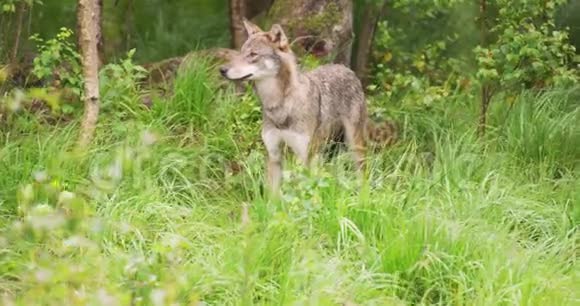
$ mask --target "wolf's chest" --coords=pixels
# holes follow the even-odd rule
[[[281,130],[289,128],[295,121],[292,115],[292,111],[287,106],[283,105],[272,107],[264,107],[263,111],[265,119],[271,122],[276,128]]]

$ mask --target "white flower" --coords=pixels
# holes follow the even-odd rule
[[[163,306],[165,305],[165,301],[167,294],[165,290],[159,289],[155,289],[153,290],[152,291],[150,297],[152,304],[156,306]]]
[[[58,203],[66,203],[74,199],[75,195],[74,193],[67,191],[62,191],[59,195]]]
[[[146,146],[150,146],[157,142],[157,136],[153,133],[147,130],[142,133],[141,138],[142,143]]]
[[[53,273],[51,270],[45,269],[38,269],[34,274],[35,279],[40,283],[48,283],[51,279],[53,275]]]
[[[39,183],[43,183],[47,181],[48,179],[48,175],[46,171],[36,171],[33,173],[33,177],[35,181]]]

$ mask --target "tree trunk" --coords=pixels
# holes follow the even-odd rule
[[[22,33],[22,29],[24,21],[24,17],[27,6],[26,2],[22,1],[18,5],[16,28],[13,44],[13,47],[10,59],[10,63],[15,67],[16,67],[18,59],[18,54],[20,45],[20,41]]]
[[[352,0],[275,0],[267,15],[268,26],[275,23],[281,24],[291,40],[296,40],[297,44],[295,49],[301,49],[299,53],[308,53],[320,58],[334,56],[334,62],[350,66],[352,49],[353,31],[353,7]]]
[[[106,59],[104,51],[104,36],[102,31],[103,25],[103,0],[98,0],[97,3],[98,8],[97,10],[98,14],[97,18],[98,22],[98,40],[97,51],[98,49],[99,68],[104,64]]]
[[[233,49],[239,50],[247,38],[246,35],[243,24],[243,19],[246,15],[246,5],[245,0],[229,0],[230,27],[231,39],[231,45]]]
[[[481,100],[479,122],[478,129],[478,133],[481,138],[485,135],[487,122],[487,113],[488,109],[492,96],[490,85],[486,81],[482,81],[481,88]],[[479,0],[480,12],[480,36],[481,44],[483,47],[487,46],[487,38],[488,34],[487,23],[486,24],[487,18],[487,0]]]
[[[354,71],[364,84],[366,84],[368,79],[368,70],[367,72],[369,58],[376,29],[376,27],[380,19],[386,12],[388,0],[385,0],[380,10],[379,11],[375,5],[366,5],[364,10],[362,23],[358,38],[358,46],[354,63]]]
[[[125,50],[129,50],[131,49],[132,41],[132,37],[131,33],[133,33],[134,15],[134,5],[133,0],[127,0],[127,2],[124,15],[124,19],[123,28],[125,32],[125,46]]]
[[[487,123],[487,115],[488,109],[491,99],[491,94],[489,86],[486,84],[482,84],[481,91],[481,95],[480,116],[479,120],[478,133],[481,138],[485,135]]]
[[[99,69],[104,64],[106,59],[104,45],[104,37],[102,32],[103,20],[103,0],[96,0],[94,15],[98,23],[97,43],[98,61],[98,65]],[[81,10],[80,0],[79,0],[79,4],[77,7],[77,36],[79,48],[83,44],[82,39],[81,33],[82,29],[81,18],[81,14],[80,10]]]
[[[98,45],[101,34],[100,23],[99,0],[79,0],[77,12],[80,45],[82,61],[84,80],[84,88],[85,110],[81,128],[81,132],[78,145],[82,149],[87,147],[91,142],[95,132],[99,109],[99,82],[98,78],[99,58]]]

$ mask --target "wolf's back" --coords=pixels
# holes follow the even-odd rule
[[[366,122],[365,127],[365,138],[370,141],[381,146],[389,146],[395,143],[398,138],[398,128],[394,121],[388,120],[378,123],[373,121],[367,117],[366,102],[361,82],[353,71],[345,66],[337,64],[331,64],[322,66],[306,73],[308,76],[316,85],[321,87],[322,94],[330,99],[325,99],[330,104],[331,113],[347,114],[352,118],[358,120],[362,119]]]

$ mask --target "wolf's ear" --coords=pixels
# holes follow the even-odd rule
[[[270,40],[274,43],[278,45],[279,49],[283,51],[288,51],[289,47],[289,43],[287,37],[282,28],[279,24],[274,24],[271,29],[269,33]]]
[[[257,33],[263,32],[259,27],[251,22],[245,18],[243,18],[243,23],[248,35],[249,36],[253,35]]]

